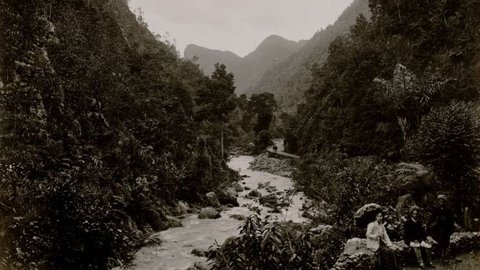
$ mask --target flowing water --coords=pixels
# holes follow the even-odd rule
[[[254,213],[253,208],[260,209],[261,216],[271,215],[281,220],[291,220],[295,222],[307,222],[307,219],[301,217],[301,210],[304,198],[303,193],[298,193],[290,197],[291,201],[290,207],[283,209],[281,214],[272,214],[268,213],[269,208],[265,208],[258,203],[257,199],[244,197],[250,190],[245,190],[239,193],[238,201],[241,207],[231,208],[221,213],[222,217],[218,219],[198,219],[196,214],[189,214],[184,216],[182,220],[183,227],[173,228],[158,233],[152,236],[157,237],[163,241],[161,245],[142,248],[135,256],[132,269],[139,270],[184,270],[191,266],[197,261],[206,262],[205,258],[193,256],[190,252],[195,248],[206,250],[215,243],[222,244],[228,237],[239,235],[239,229],[243,222],[230,217],[233,215],[239,215],[248,216]],[[250,156],[241,156],[232,158],[228,165],[231,168],[239,172],[245,178],[240,182],[243,187],[248,187],[253,190],[257,188],[259,184],[263,184],[270,183],[266,186],[274,187],[279,192],[284,192],[293,188],[293,184],[292,179],[263,172],[253,171],[248,168],[250,163],[254,158]],[[264,195],[269,194],[266,188],[257,189]]]

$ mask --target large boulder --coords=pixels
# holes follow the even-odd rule
[[[181,201],[179,201],[176,206],[175,209],[175,213],[178,215],[182,215],[186,214],[190,211],[191,211],[189,206],[188,203]]]
[[[220,212],[215,209],[212,207],[201,208],[199,215],[198,213],[198,218],[201,219],[216,219],[221,217]]]
[[[373,252],[366,247],[366,239],[354,238],[347,241],[344,250],[331,270],[363,269],[374,269],[375,265],[375,256]]]
[[[221,204],[226,205],[231,205],[236,207],[240,206],[239,205],[237,198],[238,195],[236,191],[232,188],[229,188],[225,191],[220,191],[218,194],[218,199]]]
[[[452,252],[457,254],[459,253],[468,252],[476,250],[480,250],[480,232],[465,232],[461,233],[455,233],[451,236],[450,241],[450,245]]]
[[[238,214],[234,214],[229,217],[231,218],[242,221],[247,219],[246,216]]]
[[[215,192],[210,192],[206,194],[205,193],[206,202],[208,206],[213,207],[219,207],[221,205]]]
[[[375,253],[368,249],[366,245],[366,239],[356,238],[352,238],[354,239],[349,239],[345,245],[344,250],[331,270],[339,270],[362,269],[366,270],[369,269],[375,269],[376,257]],[[408,256],[409,252],[408,248],[403,241],[399,242],[395,242],[394,245],[398,247],[397,256],[398,260],[403,260]]]
[[[148,226],[149,224],[153,230],[154,231],[160,231],[168,229],[170,226],[170,222],[168,218],[165,213],[161,210],[159,209],[148,208],[144,208],[140,210],[140,211],[145,218],[147,222]]]
[[[268,204],[274,206],[280,205],[278,197],[274,194],[268,194],[268,195],[260,197],[259,202],[263,205]]]
[[[194,267],[199,270],[210,270],[212,267],[208,264],[204,262],[199,262],[201,261],[194,263]]]
[[[170,228],[181,227],[183,226],[181,220],[178,219],[174,217],[168,216],[170,217],[167,217],[169,225]]]
[[[259,191],[255,189],[256,190],[251,190],[248,194],[249,196],[254,197],[261,197],[262,195]]]
[[[191,253],[193,255],[199,257],[205,257],[207,252],[207,251],[200,249],[196,248],[192,250]]]

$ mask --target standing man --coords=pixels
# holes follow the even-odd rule
[[[453,212],[450,207],[447,206],[447,196],[442,194],[437,196],[437,205],[434,209],[429,223],[428,225],[429,233],[438,243],[438,253],[442,260],[446,259],[448,255],[449,244],[450,242],[450,237],[454,231],[454,216]]]

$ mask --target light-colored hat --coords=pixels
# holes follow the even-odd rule
[[[440,199],[438,200],[442,199],[446,201],[447,201],[447,196],[442,194],[441,194],[437,196],[437,199]]]

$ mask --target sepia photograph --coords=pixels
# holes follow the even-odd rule
[[[480,270],[480,0],[0,0],[0,270]]]

